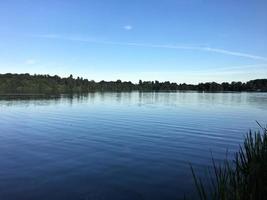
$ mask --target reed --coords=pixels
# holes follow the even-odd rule
[[[245,136],[243,145],[240,145],[239,151],[235,154],[235,158],[232,160],[226,159],[221,163],[216,163],[212,156],[212,167],[208,169],[209,172],[204,181],[196,175],[195,171],[191,164],[191,169],[198,196],[200,200],[262,200],[267,198],[267,129],[259,125],[261,130],[255,132],[249,131]]]

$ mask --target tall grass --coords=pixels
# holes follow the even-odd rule
[[[201,178],[197,176],[192,166],[191,167],[192,173],[197,191],[200,200],[262,200],[267,199],[267,129],[259,125],[261,127],[260,131],[254,132],[250,131],[246,134],[243,145],[241,145],[239,151],[235,155],[234,160],[225,159],[221,164],[215,162],[212,157],[212,168],[209,168],[209,172],[204,182]]]

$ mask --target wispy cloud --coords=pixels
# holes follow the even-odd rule
[[[238,74],[242,73],[261,72],[267,73],[267,63],[265,64],[259,64],[249,65],[229,66],[218,66],[210,68],[202,69],[191,69],[191,67],[186,67],[189,69],[183,69],[179,70],[179,74],[187,74],[188,76],[192,75],[205,75],[224,74],[229,74],[238,73]],[[169,70],[167,71],[153,71],[153,73],[164,74],[176,74],[177,72],[177,70]],[[147,74],[151,73],[151,71],[146,71]]]
[[[228,72],[230,73],[234,71],[245,72],[257,71],[263,70],[267,72],[267,63],[263,63],[261,64],[257,64],[245,65],[227,66],[217,66],[212,68],[197,70],[191,70],[187,72],[194,73],[205,73],[209,72],[216,73]]]
[[[238,52],[221,49],[213,48],[203,48],[203,50],[208,51],[224,54],[235,56],[244,57],[257,60],[263,60],[267,61],[267,58],[265,57],[254,55],[249,54],[245,53]]]
[[[31,37],[42,38],[50,39],[65,40],[73,41],[88,42],[95,42],[100,43],[98,40],[98,42],[93,38],[84,37],[74,36],[66,36],[55,34],[39,34],[37,35],[31,35]]]
[[[167,45],[159,44],[139,43],[124,42],[102,41],[91,38],[87,38],[68,36],[64,36],[53,34],[45,34],[43,35],[33,35],[33,37],[44,38],[51,39],[55,39],[66,40],[84,42],[100,44],[113,45],[133,46],[140,47],[154,48],[173,49],[189,50],[198,51],[211,52],[221,54],[234,56],[257,60],[267,61],[267,57],[260,56],[252,54],[234,51],[230,50],[215,48],[199,46],[187,45]]]
[[[125,25],[123,28],[128,31],[132,30],[134,28],[130,25]]]
[[[37,63],[38,62],[34,59],[29,59],[25,61],[25,64],[29,65],[33,65]]]

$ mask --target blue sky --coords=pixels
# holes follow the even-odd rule
[[[135,0],[129,1],[121,0],[3,0],[0,3],[0,73],[32,73],[66,76],[70,74],[96,80],[128,80],[136,82],[140,79],[194,83],[212,81],[246,81],[251,79],[267,77],[267,0],[261,0]]]

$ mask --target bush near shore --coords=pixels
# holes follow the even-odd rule
[[[209,174],[204,181],[197,176],[192,166],[191,168],[198,196],[200,200],[262,200],[267,199],[267,128],[261,127],[260,131],[252,133],[252,131],[248,132],[245,137],[244,142],[235,156],[234,160],[225,159],[222,164],[216,164],[212,157],[213,167],[209,169]]]

